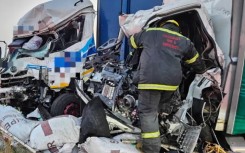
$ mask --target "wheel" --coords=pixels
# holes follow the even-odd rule
[[[79,117],[82,111],[86,104],[81,100],[74,94],[70,93],[64,93],[56,98],[52,104],[51,109],[50,111],[52,116],[65,115],[72,115],[78,117]]]

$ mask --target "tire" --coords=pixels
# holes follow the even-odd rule
[[[80,117],[83,109],[84,108],[86,104],[81,100],[74,94],[70,93],[64,93],[57,97],[52,104],[50,112],[53,117],[55,116],[64,115],[72,115],[78,117]],[[79,110],[82,109],[81,111]]]

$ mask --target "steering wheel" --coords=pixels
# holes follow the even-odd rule
[[[117,38],[113,38],[111,39],[110,39],[102,45],[97,48],[97,51],[100,52],[104,52],[105,53],[112,50],[116,50],[117,48],[116,47],[122,43],[121,41],[117,42],[119,40]]]

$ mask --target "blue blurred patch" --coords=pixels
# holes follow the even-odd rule
[[[55,57],[55,67],[65,67],[65,58],[63,57]]]
[[[97,51],[95,47],[94,39],[92,36],[87,42],[84,47],[79,50],[80,51],[74,52],[66,52],[64,53],[65,57],[55,57],[55,68],[68,67],[76,67],[76,62],[82,62],[82,59],[92,55],[93,53],[94,55]],[[68,59],[69,57],[69,61]]]

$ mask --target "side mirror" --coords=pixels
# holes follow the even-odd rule
[[[6,51],[7,47],[7,43],[4,41],[0,41],[0,72],[2,72],[2,68],[6,66],[6,64],[7,64],[5,59],[7,54],[7,49]],[[2,44],[3,42],[4,46]]]
[[[7,54],[7,43],[5,41],[0,41],[0,59],[5,58]],[[1,48],[4,47],[4,49]],[[3,57],[2,57],[3,54]],[[2,44],[3,44],[3,45]],[[4,46],[3,46],[4,45]]]

